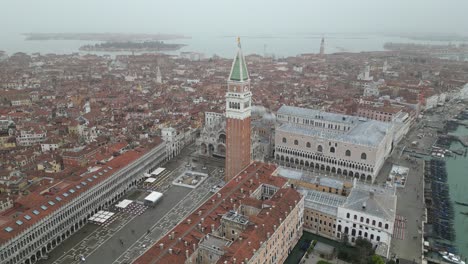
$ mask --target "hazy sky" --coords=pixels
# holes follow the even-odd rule
[[[290,33],[372,32],[424,32],[468,34],[468,1],[464,0],[280,0],[129,0],[3,0],[1,4],[0,31],[13,33],[36,32],[124,32],[197,34],[232,35]]]

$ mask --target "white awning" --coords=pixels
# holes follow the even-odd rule
[[[132,200],[125,199],[123,200],[116,205],[116,207],[123,208],[125,208],[133,202]]]
[[[145,196],[145,201],[148,201],[153,203],[159,200],[163,195],[162,193],[153,191],[154,192],[151,192],[146,198]]]
[[[151,173],[151,175],[153,175],[157,176],[164,171],[165,171],[165,168],[160,167],[158,168]]]
[[[156,181],[156,179],[154,178],[148,178],[144,181],[147,183],[152,183]]]

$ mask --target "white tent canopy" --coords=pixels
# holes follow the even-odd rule
[[[165,172],[165,168],[160,167],[158,168],[151,173],[151,175],[157,176],[163,172],[164,170]]]
[[[146,196],[144,200],[149,202],[154,203],[160,199],[163,195],[162,193],[153,191],[154,192],[152,192],[147,196]]]
[[[154,178],[150,178],[152,177],[148,178],[145,180],[145,183],[152,183],[156,181],[156,179]]]
[[[116,205],[116,207],[121,208],[125,208],[133,202],[132,200],[125,199],[123,200]]]

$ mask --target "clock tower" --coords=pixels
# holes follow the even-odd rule
[[[226,158],[225,181],[227,182],[249,165],[251,161],[251,99],[252,95],[250,89],[250,80],[244,56],[241,47],[240,40],[238,37],[238,48],[237,53],[232,65],[228,81],[228,89],[226,95]]]

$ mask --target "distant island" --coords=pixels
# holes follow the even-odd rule
[[[423,33],[411,33],[405,34],[400,33],[398,34],[385,34],[386,36],[393,37],[399,37],[406,38],[411,40],[424,41],[440,41],[447,42],[456,41],[463,42],[468,41],[468,36],[464,35],[454,34],[447,33],[447,34],[438,33],[440,34],[435,33],[431,34]]]
[[[72,40],[95,41],[122,42],[123,41],[154,41],[179,39],[190,38],[185,36],[172,34],[136,34],[114,33],[25,33],[26,40],[42,41],[49,40]]]
[[[178,50],[187,45],[181,44],[168,44],[161,41],[129,42],[110,42],[100,43],[92,45],[85,45],[80,47],[79,51],[105,51],[110,52],[131,51],[139,52],[148,51],[173,51]]]

